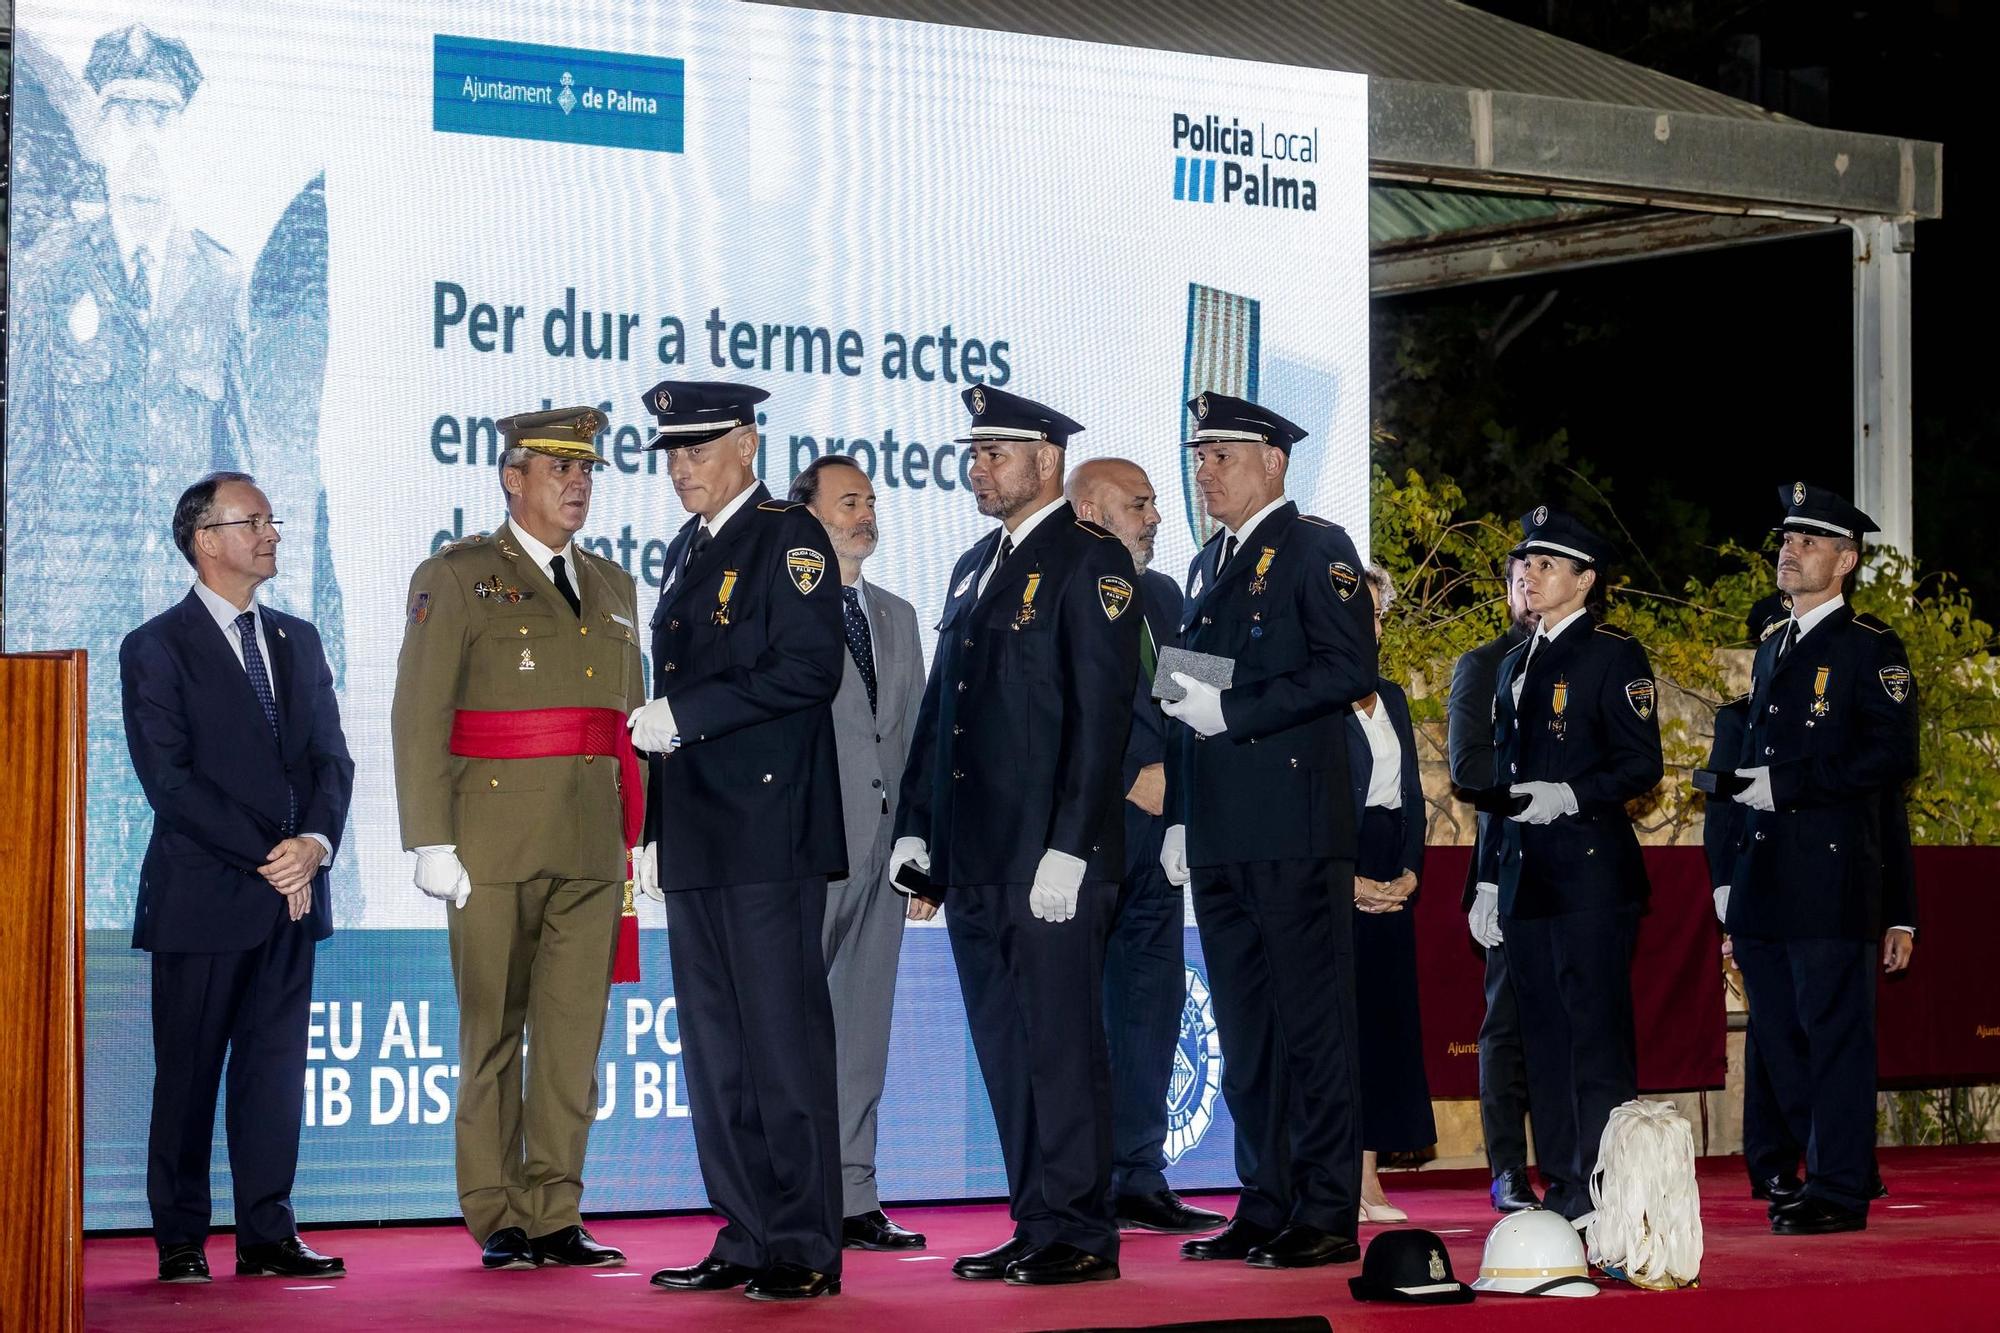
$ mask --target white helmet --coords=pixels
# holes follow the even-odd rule
[[[1584,1246],[1573,1225],[1561,1215],[1541,1208],[1512,1213],[1493,1226],[1486,1241],[1478,1278],[1471,1284],[1478,1292],[1575,1297],[1595,1296],[1598,1290],[1589,1277]]]

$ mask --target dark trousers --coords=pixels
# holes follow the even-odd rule
[[[946,923],[976,1054],[991,1103],[1008,1180],[1010,1210],[1016,1236],[1035,1246],[1064,1243],[1109,1260],[1118,1256],[1118,1235],[1110,1205],[1110,1080],[1102,1008],[1104,947],[1116,896],[1111,881],[1084,881],[1075,917],[1055,924],[1036,919],[1029,910],[1029,885],[951,886],[946,901]]]
[[[211,1220],[210,1168],[217,1098],[227,1065],[226,1131],[239,1246],[281,1242],[297,1233],[291,1201],[302,1121],[307,1035],[315,951],[309,923],[280,920],[264,943],[250,950],[209,953],[156,952],[150,955],[155,1072],[148,1152],[147,1191],[156,1243],[161,1247],[205,1241]]]
[[[1186,997],[1183,897],[1154,858],[1130,873],[1120,885],[1105,957],[1104,1008],[1110,1055],[1111,1101],[1113,1112],[1113,1156],[1111,1182],[1113,1195],[1146,1195],[1166,1189],[1164,1141],[1167,1130],[1167,1095]]]
[[[841,1186],[834,1030],[821,938],[826,906],[826,879],[815,877],[667,893],[671,963],[698,1160],[712,1207],[727,1220],[712,1246],[714,1257],[758,1269],[788,1262],[838,1276],[841,1266]]]
[[[1810,1121],[1809,1106],[1790,1115],[1780,1105],[1759,1052],[1754,1017],[1746,1025],[1744,1053],[1744,1096],[1742,1122],[1745,1162],[1754,1185],[1776,1177],[1796,1176],[1804,1150],[1789,1128],[1796,1121]]]
[[[1198,867],[1193,870],[1193,899],[1224,1056],[1222,1091],[1236,1126],[1236,1167],[1243,1187],[1236,1218],[1266,1229],[1301,1223],[1349,1237],[1357,1227],[1361,1147],[1352,934],[1352,861],[1315,859]]]
[[[1527,1156],[1528,1083],[1517,1001],[1508,971],[1505,945],[1485,950],[1484,990],[1486,1007],[1478,1033],[1479,1100],[1482,1130],[1490,1169],[1495,1176],[1504,1171],[1526,1168]]]
[[[1525,1051],[1529,1098],[1547,1207],[1573,1219],[1591,1210],[1588,1182],[1597,1161],[1600,1140],[1611,1111],[1636,1095],[1636,1061],[1629,965],[1638,917],[1630,909],[1601,909],[1534,918],[1502,918],[1507,963],[1516,992]]]
[[[1757,1035],[1755,1054],[1769,1084],[1772,1101],[1792,1141],[1805,1146],[1808,1195],[1852,1211],[1867,1211],[1875,1132],[1876,1075],[1874,945],[1862,940],[1770,940],[1732,936],[1734,957],[1742,973]]]

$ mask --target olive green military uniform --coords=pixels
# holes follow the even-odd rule
[[[462,758],[449,752],[454,711],[600,708],[625,713],[646,700],[636,622],[636,589],[630,573],[571,544],[578,615],[523,548],[510,523],[490,537],[469,537],[423,562],[412,580],[392,716],[399,813],[406,848],[453,843],[474,887],[462,908],[447,908],[451,958],[460,1012],[455,1168],[463,1216],[476,1241],[512,1225],[537,1238],[578,1223],[587,1136],[596,1108],[596,1067],[627,873],[618,762],[608,754],[519,759]],[[523,1079],[524,1028],[534,1050]]]

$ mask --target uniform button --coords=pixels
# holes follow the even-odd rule
[[[1201,618],[1201,624],[1205,626],[1212,625],[1213,621],[1211,617],[1205,616]]]
[[[1295,757],[1291,757],[1289,760],[1290,767],[1294,768],[1298,768],[1298,761]]]
[[[677,665],[671,661],[664,664],[664,671],[669,673],[673,672],[677,669]]]
[[[680,622],[676,619],[670,621],[669,629],[677,631],[680,627]]]
[[[496,789],[499,785],[497,778],[489,778],[489,786]]]
[[[962,725],[955,723],[952,729],[952,734],[956,736],[962,734],[964,729]]]
[[[518,631],[520,635],[524,636],[528,634],[528,627],[524,626],[520,626]]]
[[[954,769],[952,773],[953,780],[961,780],[964,775],[962,771]]]
[[[585,674],[587,678],[594,678],[594,667],[587,666]]]
[[[773,775],[769,773],[764,773],[761,780],[765,784],[770,784],[773,780]]]
[[[882,738],[880,734],[876,734],[874,738],[876,744],[881,743]]]
[[[1759,841],[1765,840],[1765,833],[1761,830],[1754,833],[1754,840]]]
[[[1517,763],[1510,762],[1509,768],[1510,774],[1518,774],[1518,767]]]
[[[587,635],[589,631],[587,626],[580,626],[579,631],[581,635]]]
[[[871,781],[872,788],[881,789],[882,784],[880,779],[875,779]]]
[[[1774,747],[1767,745],[1764,750],[1764,755],[1769,756],[1774,755]]]
[[[974,640],[971,638],[967,638],[962,641],[962,646],[968,649],[974,647]]]
[[[957,692],[962,693],[967,689],[965,682],[958,682],[955,688]]]
[[[1768,705],[1768,712],[1771,714],[1777,714],[1779,710],[1777,705],[1775,703]]]
[[[1838,853],[1839,848],[1837,843],[1829,843],[1829,851]]]

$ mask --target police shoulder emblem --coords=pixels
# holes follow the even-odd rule
[[[1878,672],[1878,676],[1885,690],[1894,702],[1900,704],[1906,701],[1911,689],[1912,677],[1910,670],[1905,666],[1898,664],[1882,667]]]
[[[798,547],[789,549],[786,555],[786,565],[789,576],[801,594],[810,594],[823,577],[826,567],[826,558],[814,548]]]
[[[1649,678],[1639,678],[1627,683],[1623,689],[1629,704],[1637,716],[1644,721],[1650,719],[1654,711],[1656,690],[1654,681]]]
[[[1133,600],[1133,587],[1126,579],[1106,575],[1098,580],[1097,589],[1100,605],[1108,620],[1117,621]]]
[[[1359,585],[1359,577],[1354,568],[1345,562],[1334,562],[1329,565],[1329,574],[1332,587],[1342,602],[1350,600]]]
[[[982,387],[976,386],[971,390],[970,403],[974,414],[982,415],[986,412],[987,404],[986,396]]]

